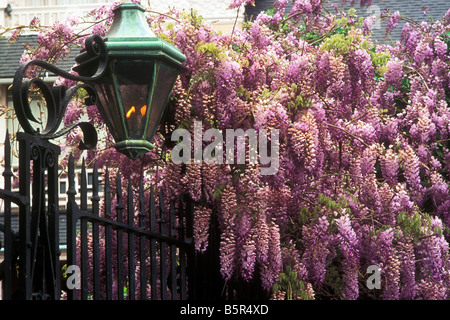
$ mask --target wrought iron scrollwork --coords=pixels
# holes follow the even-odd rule
[[[50,87],[43,79],[37,78],[28,79],[27,73],[31,67],[39,67],[64,78],[74,81],[81,82],[87,82],[94,81],[102,76],[106,70],[108,62],[108,57],[105,44],[102,38],[97,35],[89,36],[85,41],[85,49],[75,58],[78,63],[77,70],[78,74],[69,73],[47,62],[39,60],[33,60],[19,66],[15,74],[12,88],[14,108],[20,124],[26,133],[43,138],[48,140],[60,137],[67,133],[75,127],[79,127],[83,132],[84,140],[79,147],[82,149],[90,149],[96,146],[97,140],[97,134],[92,124],[85,122],[70,125],[58,131],[61,125],[67,107],[72,98],[80,89],[84,89],[88,94],[85,100],[85,105],[95,105],[97,98],[94,88],[90,85],[85,83],[79,84],[67,90],[64,86],[58,86]],[[41,131],[33,127],[32,122],[40,123],[33,114],[29,101],[30,90],[33,86],[39,89],[47,109],[47,122],[45,128]]]

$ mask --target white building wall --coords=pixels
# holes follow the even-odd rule
[[[51,26],[57,20],[63,21],[70,16],[83,16],[98,7],[104,5],[109,6],[115,1],[111,0],[4,0],[0,0],[0,25],[7,26],[27,25],[35,16],[39,18],[42,25],[47,25]],[[176,0],[148,1],[144,0],[140,3],[148,7],[153,11],[164,13],[168,12],[169,7],[174,7],[179,10],[189,10],[192,8],[198,11],[204,18],[218,29],[225,32],[231,29],[235,23],[237,17],[237,23],[240,24],[244,21],[244,10],[240,10],[238,15],[237,9],[228,9],[229,1],[205,0]],[[4,10],[9,4],[12,10],[10,16]]]

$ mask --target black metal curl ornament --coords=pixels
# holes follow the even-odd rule
[[[80,89],[84,89],[88,94],[84,101],[87,106],[95,105],[97,101],[97,95],[93,87],[87,83],[93,82],[102,77],[108,65],[108,57],[106,47],[102,38],[98,35],[94,35],[86,38],[85,43],[85,49],[81,54],[76,57],[76,61],[82,62],[84,68],[89,67],[90,71],[84,74],[92,74],[89,76],[84,75],[82,76],[67,72],[47,62],[40,60],[33,60],[19,66],[14,77],[12,89],[14,107],[17,118],[25,133],[47,140],[56,139],[66,134],[77,126],[83,131],[83,140],[78,147],[82,150],[91,149],[95,148],[98,138],[95,128],[90,122],[82,122],[71,124],[63,128],[58,131],[63,120],[68,105],[74,96]],[[47,122],[43,131],[34,128],[31,122],[40,123],[33,115],[29,101],[30,90],[33,85],[40,91],[47,108]],[[40,67],[61,77],[74,81],[84,82],[69,89],[63,86],[57,86],[51,87],[43,80],[39,78],[28,79],[27,74],[28,70],[35,66]]]

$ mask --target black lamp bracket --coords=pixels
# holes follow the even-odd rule
[[[45,61],[39,60],[33,60],[19,66],[14,76],[12,90],[14,107],[18,120],[24,131],[26,133],[48,140],[54,139],[62,136],[66,134],[75,127],[79,127],[83,131],[84,141],[80,145],[80,149],[91,149],[95,147],[97,143],[97,133],[93,125],[87,122],[82,122],[69,125],[58,131],[63,120],[68,105],[78,90],[83,89],[88,93],[85,99],[86,106],[95,105],[97,99],[97,95],[93,87],[86,82],[94,81],[102,76],[106,70],[108,62],[108,57],[106,47],[102,38],[98,35],[94,35],[86,38],[85,43],[85,49],[76,57],[78,74],[69,73]],[[47,122],[43,131],[34,128],[31,122],[40,123],[33,114],[29,100],[30,90],[33,85],[39,89],[47,109]],[[30,79],[27,75],[29,68],[37,66],[63,78],[83,83],[81,83],[67,90],[64,86],[55,86],[51,87],[42,79],[38,77]]]

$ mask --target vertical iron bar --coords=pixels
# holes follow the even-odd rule
[[[184,245],[179,248],[180,270],[180,289],[181,299],[184,300],[187,298],[186,285],[186,251]],[[179,204],[179,237],[180,241],[186,242],[185,234],[184,217],[184,205],[182,199],[180,199]]]
[[[128,249],[129,283],[129,300],[135,300],[135,265],[134,238],[134,234],[132,231],[128,231]],[[134,213],[133,196],[133,192],[131,178],[129,175],[128,180],[128,191],[127,206],[128,220],[127,222],[129,226],[134,226]]]
[[[186,239],[185,241],[190,243],[187,249],[187,265],[188,287],[188,291],[189,299],[195,300],[197,297],[197,292],[196,261],[195,249],[193,243],[193,219],[194,205],[192,201],[187,197],[185,197],[186,203],[186,213],[185,217],[186,229]]]
[[[170,244],[170,262],[171,278],[171,282],[170,284],[171,288],[172,300],[178,300],[177,276],[177,248],[176,244]],[[170,213],[169,217],[170,231],[170,237],[174,239],[176,238],[176,228],[175,205],[174,201],[170,201]]]
[[[139,237],[140,265],[140,300],[146,300],[147,296],[147,288],[146,265],[146,238],[142,233]],[[141,177],[139,184],[139,228],[144,231],[145,229],[145,218],[146,216],[144,202],[144,193],[143,180]]]
[[[43,170],[44,161],[42,151],[37,145],[32,145],[31,148],[33,173],[32,186],[32,196],[31,217],[30,230],[31,238],[30,245],[32,249],[30,258],[31,260],[31,272],[32,286],[34,286],[34,292],[38,292],[45,293],[44,274],[43,264],[44,258],[44,254],[42,246],[42,242],[39,236],[40,222],[46,218],[42,216],[45,214],[45,202],[44,169]]]
[[[156,239],[152,237],[150,240],[150,246],[151,268],[151,299],[155,301],[158,297],[157,284],[157,246]],[[155,200],[154,189],[155,188],[151,187],[150,192],[150,228],[151,232],[156,233],[156,215]]]
[[[31,239],[30,226],[31,222],[30,211],[30,184],[31,174],[30,169],[31,151],[29,134],[18,134],[19,146],[19,172],[21,179],[19,179],[19,194],[27,199],[27,204],[19,206],[19,285],[22,290],[18,298],[23,299],[30,300],[32,292],[31,261]]]
[[[113,284],[112,279],[112,228],[110,224],[106,224],[105,229],[105,250],[106,284],[106,300],[112,300],[113,295],[112,288]],[[111,191],[109,177],[109,171],[107,168],[105,171],[105,182],[104,180],[105,186],[104,192],[105,202],[105,218],[111,219]]]
[[[88,233],[87,222],[86,218],[81,218],[80,221],[81,255],[81,297],[83,301],[88,299],[88,249]],[[83,157],[82,164],[80,182],[80,207],[83,212],[87,212],[87,179],[85,161]]]
[[[68,164],[68,184],[69,182],[67,193],[68,197],[67,212],[67,231],[66,235],[67,243],[67,265],[77,265],[76,253],[77,243],[77,233],[76,226],[78,219],[78,214],[76,202],[75,197],[77,193],[75,183],[75,174],[74,161],[73,154],[70,154]],[[69,289],[67,294],[68,300],[78,300],[78,292],[75,290],[71,290]]]
[[[92,246],[93,254],[93,271],[94,289],[94,293],[93,297],[95,301],[101,299],[100,294],[101,290],[100,285],[100,252],[99,243],[99,223],[93,219],[92,224],[92,230],[93,248]],[[95,217],[99,217],[99,202],[100,200],[98,192],[99,188],[99,183],[98,168],[95,162],[93,170],[93,181],[92,186],[93,194],[91,199],[92,203],[92,213]]]
[[[4,277],[2,285],[3,287],[3,293],[2,298],[6,300],[10,300],[12,293],[12,272],[11,274],[13,261],[12,256],[12,250],[14,245],[12,237],[11,222],[11,201],[5,199],[4,202],[5,206],[4,219],[4,224],[5,228],[4,233],[4,254],[3,267]],[[5,152],[5,169],[3,173],[5,190],[11,191],[12,187],[11,179],[13,175],[11,164],[11,147],[9,133],[7,129],[6,133],[5,144],[4,148]]]
[[[161,300],[167,300],[167,244],[165,241],[161,241],[160,246],[160,268],[161,266],[160,272],[161,294]],[[162,191],[160,191],[159,199],[160,201],[160,217],[159,221],[160,227],[160,233],[162,236],[166,236],[166,223],[164,215],[165,215],[165,208],[164,199]]]
[[[47,160],[48,172],[48,206],[49,210],[48,221],[48,232],[49,240],[48,240],[50,247],[47,253],[50,266],[48,266],[52,269],[51,280],[52,288],[48,288],[54,292],[52,294],[54,299],[59,300],[60,298],[60,275],[59,258],[60,254],[59,243],[59,197],[58,174],[58,153],[52,154],[51,155],[52,158]]]
[[[117,264],[118,282],[118,300],[124,300],[124,277],[123,270],[124,266],[123,253],[123,231],[120,227],[117,230],[117,260],[118,266]],[[116,204],[117,222],[119,223],[123,223],[123,208],[124,210],[122,195],[122,181],[120,172],[118,172],[116,178],[117,206]]]

